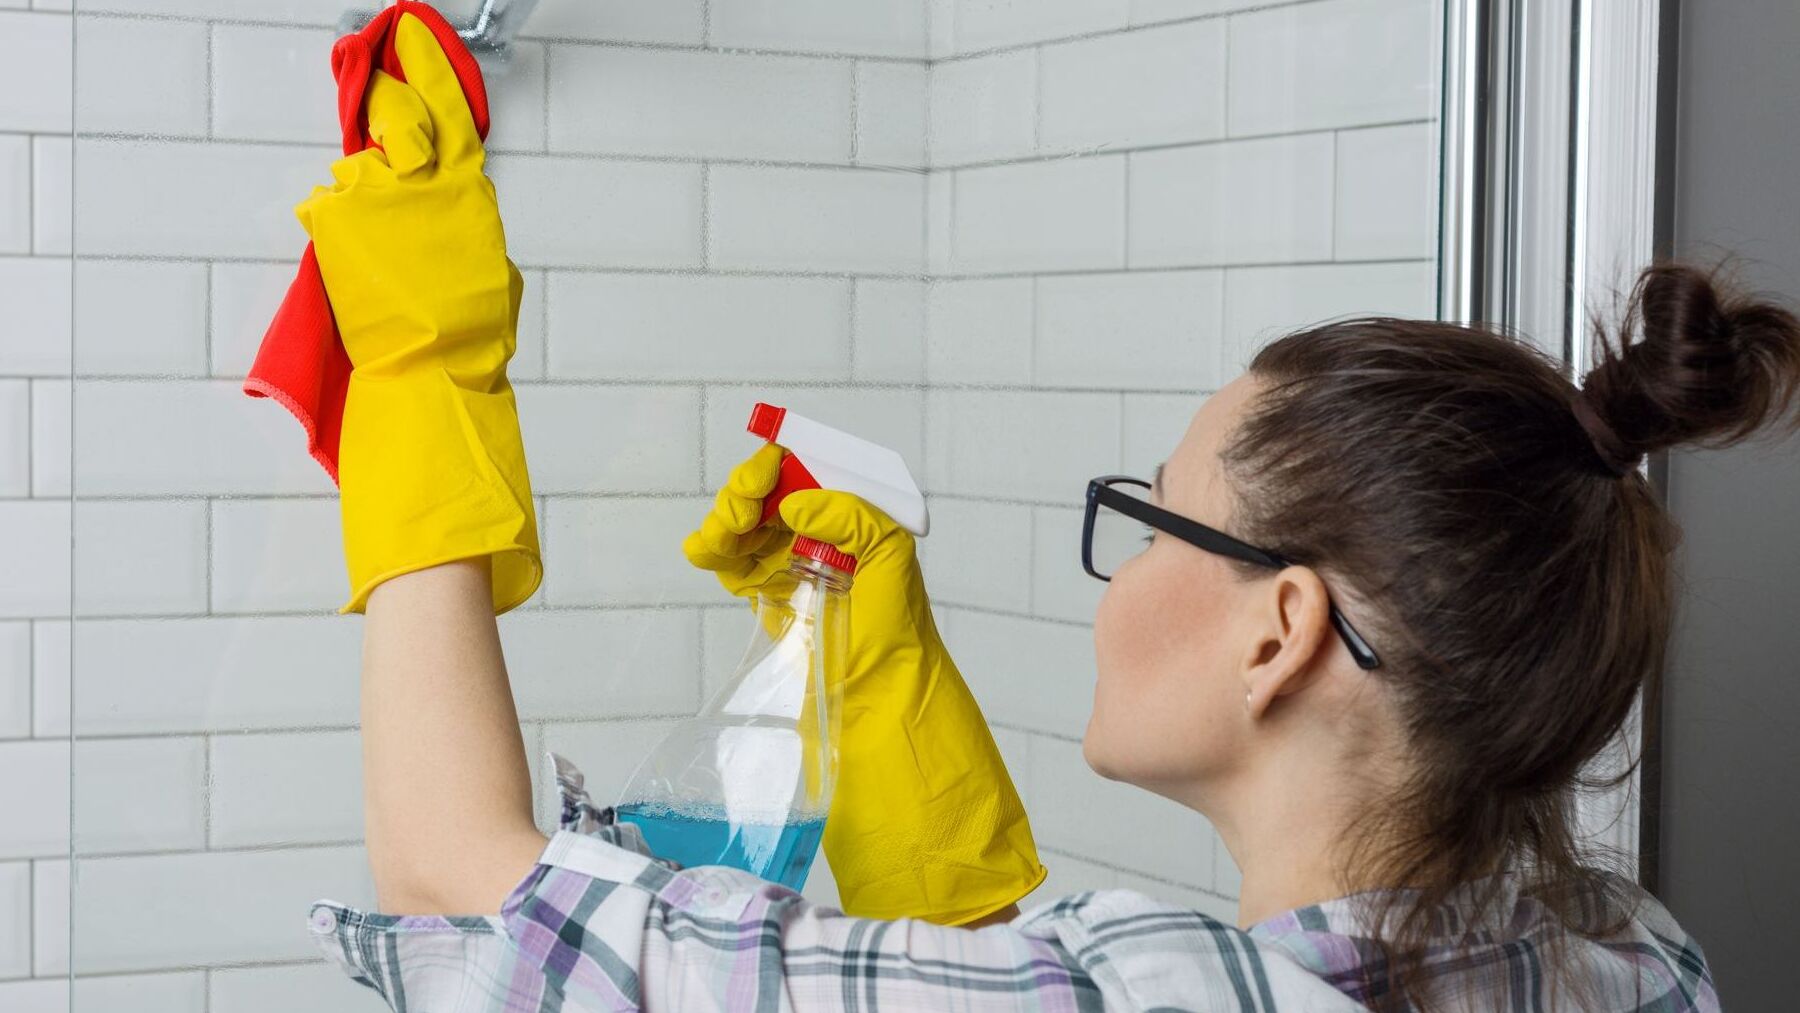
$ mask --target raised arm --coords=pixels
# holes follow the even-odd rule
[[[493,912],[535,863],[546,841],[533,824],[530,783],[518,722],[491,605],[491,580],[486,559],[447,564],[393,578],[377,587],[368,600],[363,652],[362,723],[367,847],[381,910],[412,915]]]
[[[410,914],[492,911],[532,865],[544,839],[533,829],[529,779],[494,616],[527,599],[541,580],[538,538],[514,395],[507,379],[522,283],[510,259],[478,129],[459,78],[429,28],[414,14],[401,13],[392,31],[406,81],[374,71],[365,104],[372,147],[333,164],[334,187],[320,187],[296,212],[310,235],[338,329],[352,365],[339,444],[339,475],[345,551],[352,589],[346,612],[366,611],[362,708],[368,848],[378,896],[385,911]]]

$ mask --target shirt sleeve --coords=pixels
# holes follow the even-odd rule
[[[379,992],[394,1010],[454,1013],[525,1010],[793,1010],[805,1013],[868,1010],[1078,1011],[1103,1009],[1099,988],[1054,932],[1034,934],[1008,924],[972,931],[907,920],[888,922],[855,919],[737,870],[714,867],[680,870],[648,853],[635,826],[612,823],[610,812],[592,807],[573,767],[558,761],[563,826],[496,916],[428,917],[371,914],[326,901],[313,906],[312,932],[328,956],[353,979]]]

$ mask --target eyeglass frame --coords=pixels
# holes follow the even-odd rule
[[[1100,573],[1093,564],[1093,538],[1099,507],[1104,506],[1209,553],[1274,570],[1280,570],[1294,564],[1278,553],[1253,546],[1216,529],[1113,488],[1118,483],[1154,490],[1153,483],[1131,476],[1113,475],[1095,478],[1088,483],[1082,539],[1082,561],[1084,569],[1089,575],[1104,582],[1111,582],[1111,576]],[[1333,602],[1328,602],[1330,622],[1360,669],[1370,670],[1380,667],[1380,658]]]

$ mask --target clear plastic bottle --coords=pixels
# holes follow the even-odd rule
[[[617,817],[640,827],[653,853],[686,866],[730,865],[798,891],[804,884],[822,837],[836,772],[841,694],[841,672],[847,640],[847,598],[855,560],[825,544],[797,537],[789,566],[759,588],[752,602],[756,620],[751,642],[733,677],[695,717],[679,724],[644,759],[619,798]]]

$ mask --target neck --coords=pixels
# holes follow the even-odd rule
[[[1363,887],[1346,878],[1339,862],[1355,814],[1363,809],[1347,784],[1314,766],[1303,770],[1273,766],[1257,772],[1247,772],[1234,783],[1208,790],[1205,811],[1242,873],[1237,924],[1243,929],[1287,911],[1341,897]]]

